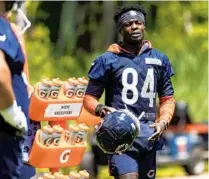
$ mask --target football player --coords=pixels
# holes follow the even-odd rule
[[[25,50],[24,43],[22,35],[25,31],[30,25],[30,23],[27,18],[21,10],[20,6],[22,2],[18,1],[0,1],[0,69],[1,73],[0,78],[0,151],[1,155],[0,162],[0,179],[27,179],[31,177],[35,174],[35,169],[22,162],[28,160],[28,154],[26,150],[31,146],[24,145],[31,142],[31,141],[28,142],[28,138],[27,133],[29,134],[28,126],[30,126],[31,122],[28,118],[28,105],[29,107],[28,91],[30,87],[28,83],[28,69]],[[22,14],[25,23],[24,27],[20,28],[15,24],[10,22],[10,18],[12,10],[16,5],[16,11]]]
[[[116,23],[119,31],[123,38],[122,42],[110,45],[106,52],[95,59],[89,71],[89,82],[84,101],[84,106],[86,110],[92,114],[103,117],[114,110],[127,109],[138,117],[144,110],[144,114],[140,121],[140,132],[129,151],[125,152],[120,155],[108,154],[109,164],[109,170],[111,175],[116,179],[154,179],[156,175],[156,150],[162,149],[164,143],[161,137],[162,133],[166,130],[172,118],[175,106],[174,91],[172,86],[171,77],[174,73],[169,60],[167,56],[161,52],[153,48],[150,41],[144,39],[144,35],[146,20],[146,11],[140,6],[136,5],[132,6],[130,5],[117,8],[114,17]],[[99,103],[99,100],[105,89],[105,105]],[[160,102],[159,117],[157,114],[156,100],[157,94]]]

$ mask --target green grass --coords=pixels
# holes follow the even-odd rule
[[[157,178],[166,177],[183,176],[187,175],[186,174],[183,168],[177,165],[169,165],[169,167],[161,167],[157,169]],[[98,179],[113,179],[113,177],[110,177],[108,173],[108,168],[104,166],[100,168],[99,177]],[[208,162],[205,168],[205,172],[208,172]]]
[[[174,167],[162,168],[158,168],[157,173],[157,177],[164,177],[177,176],[184,175],[184,173],[181,168],[182,167],[175,166]],[[108,172],[107,167],[101,167],[99,175],[99,178],[97,179],[113,179],[113,177],[108,176]]]
[[[166,177],[185,176],[186,175],[185,170],[184,172],[183,168],[178,165],[169,165],[169,167],[159,167],[157,170],[157,178]],[[108,168],[105,166],[101,166],[99,170],[99,175],[98,179],[113,179],[113,177],[110,177],[108,173]],[[67,168],[61,169],[61,170],[64,174],[68,174],[70,172],[68,171],[79,170],[77,167],[69,167]],[[48,172],[48,169],[37,169],[37,172]],[[208,161],[205,168],[205,172],[208,172]]]

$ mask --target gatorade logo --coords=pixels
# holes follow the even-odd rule
[[[68,150],[63,151],[61,155],[60,156],[60,163],[63,163],[61,164],[66,163],[69,161],[69,157],[71,152],[71,149],[66,149]]]

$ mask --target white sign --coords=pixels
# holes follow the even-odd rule
[[[45,111],[44,117],[66,117],[75,116],[73,117],[79,116],[81,110],[82,104],[83,103],[70,103],[68,104],[49,104]]]

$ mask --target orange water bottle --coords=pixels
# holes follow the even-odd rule
[[[52,81],[51,81],[47,79],[43,79],[40,84],[38,88],[38,96],[43,99],[46,98],[48,98],[50,94],[50,92],[52,85]]]
[[[50,146],[52,144],[53,140],[53,128],[50,127],[52,126],[46,125],[48,126],[44,126],[41,130],[40,135],[40,143],[45,146]]]
[[[88,79],[87,81],[84,77],[76,79],[78,80],[78,85],[76,89],[76,96],[79,98],[83,98],[85,94],[87,87],[88,83]]]
[[[59,78],[55,78],[53,79],[52,80],[52,85],[50,93],[50,97],[54,99],[57,99],[59,94],[59,92],[63,83],[60,79],[59,81]]]
[[[78,81],[73,78],[69,78],[67,82],[65,83],[64,92],[65,96],[69,98],[73,98],[75,96],[76,90],[78,83]]]
[[[82,124],[78,124],[79,131],[78,132],[75,140],[75,144],[84,144],[85,141],[88,133],[89,127],[83,123]]]
[[[54,125],[53,128],[53,144],[56,146],[58,146],[60,142],[61,137],[64,130],[60,125]]]

